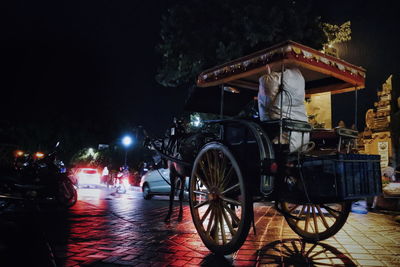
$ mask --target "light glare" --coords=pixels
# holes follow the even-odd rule
[[[127,146],[131,145],[132,141],[132,138],[129,136],[125,136],[124,138],[123,136],[122,143],[123,145],[127,147]]]

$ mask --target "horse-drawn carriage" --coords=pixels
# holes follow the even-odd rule
[[[274,202],[277,210],[282,213],[290,227],[300,236],[308,241],[318,241],[331,237],[341,229],[348,217],[352,201],[381,194],[380,156],[357,154],[354,146],[358,131],[344,128],[329,130],[314,129],[308,122],[281,117],[277,119],[263,121],[253,116],[246,118],[233,118],[208,121],[207,125],[219,129],[213,138],[203,138],[204,143],[191,160],[181,157],[177,164],[187,163],[191,170],[189,196],[192,219],[197,231],[207,248],[216,253],[229,254],[239,249],[245,241],[253,222],[254,227],[253,202],[268,201]],[[267,64],[273,70],[281,71],[287,68],[297,67],[305,78],[305,95],[324,92],[338,93],[354,91],[357,98],[357,90],[364,88],[365,70],[292,41],[288,41],[273,47],[227,63],[205,71],[198,76],[197,85],[199,89],[210,87],[221,90],[221,116],[223,113],[224,91],[228,88],[236,92],[252,92],[256,97],[261,75],[265,74]],[[302,142],[300,148],[295,150],[290,149],[290,138],[295,133],[300,134]],[[309,136],[309,141],[303,141],[305,136]]]

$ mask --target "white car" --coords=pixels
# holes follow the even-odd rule
[[[101,183],[101,177],[100,173],[97,169],[93,168],[80,168],[75,172],[75,177],[77,181],[77,186],[80,187],[88,187],[93,186],[98,187]]]
[[[169,169],[159,168],[161,169],[156,169],[148,171],[147,173],[143,175],[141,179],[140,186],[142,189],[144,199],[149,200],[155,195],[169,195],[171,188],[169,184],[170,182],[169,173]],[[189,179],[186,176],[185,182],[185,186],[184,199],[188,200],[188,188],[189,184],[188,183]],[[181,186],[180,185],[180,179],[176,179],[176,184],[175,188],[176,188],[175,196],[179,196]]]

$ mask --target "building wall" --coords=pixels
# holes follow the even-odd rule
[[[391,135],[390,131],[384,131],[386,132],[381,132],[372,134],[372,139],[365,140],[365,154],[381,155],[381,167],[383,168],[388,166],[389,162],[389,157],[391,157],[392,153],[392,146]]]

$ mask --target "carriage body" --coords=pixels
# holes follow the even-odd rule
[[[315,129],[307,122],[281,118],[277,120],[261,121],[256,117],[209,120],[208,125],[218,125],[219,135],[200,150],[193,164],[189,194],[192,217],[198,233],[208,248],[214,252],[226,254],[231,253],[240,248],[247,236],[253,217],[253,201],[274,201],[276,207],[285,217],[290,227],[304,239],[314,241],[322,240],[331,236],[341,229],[349,214],[352,200],[379,195],[382,191],[379,155],[357,155],[354,145],[359,133],[351,129],[341,128],[327,130]],[[365,70],[292,41],[288,41],[273,47],[227,63],[205,71],[198,76],[197,84],[200,90],[207,87],[220,88],[222,97],[226,88],[257,91],[259,77],[265,73],[267,64],[274,70],[293,67],[299,68],[305,79],[306,96],[323,92],[340,93],[364,89]],[[295,132],[310,136],[314,149],[290,151],[288,143],[281,142],[283,133],[290,137]],[[221,118],[225,107],[221,106]]]
[[[218,140],[229,148],[240,165],[244,173],[254,201],[264,200],[289,201],[299,203],[325,203],[359,199],[379,195],[382,191],[380,167],[380,159],[378,155],[364,155],[346,152],[346,147],[338,148],[339,143],[353,142],[356,136],[353,130],[340,128],[335,130],[331,136],[323,138],[331,141],[331,145],[322,146],[322,154],[317,150],[310,153],[290,153],[288,144],[275,144],[270,141],[279,135],[280,120],[275,120],[262,122],[241,120],[220,120],[223,135]],[[314,131],[310,125],[304,122],[286,119],[282,121],[284,132],[296,131],[305,134],[311,134],[311,142],[318,142],[321,137],[317,133],[315,138],[313,138]],[[290,182],[284,178],[291,176]]]

